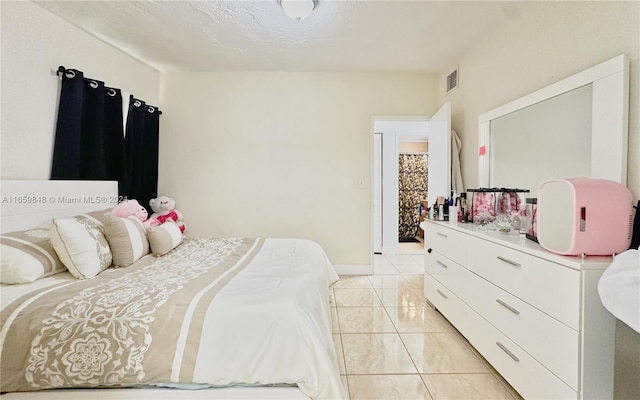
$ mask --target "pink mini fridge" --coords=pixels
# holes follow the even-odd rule
[[[633,213],[631,192],[624,186],[614,181],[586,178],[572,178],[570,179],[553,179],[542,182],[539,188],[537,203],[537,238],[541,246],[548,251],[564,255],[610,255],[627,250],[631,242]]]

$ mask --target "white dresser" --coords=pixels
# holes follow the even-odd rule
[[[537,244],[516,233],[482,232],[474,224],[455,224],[427,221],[425,232],[425,296],[469,341],[500,374],[526,399],[613,399],[615,318],[601,305],[597,290],[597,282],[604,269],[611,263],[613,257],[566,257],[547,252]]]

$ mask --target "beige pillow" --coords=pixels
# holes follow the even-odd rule
[[[79,279],[87,279],[95,276],[111,265],[112,255],[107,241],[103,233],[99,222],[91,218],[86,218],[82,216],[77,217],[53,219],[49,230],[51,242],[59,258],[73,276]]]
[[[125,267],[132,264],[143,256],[149,253],[149,243],[146,236],[145,229],[141,221],[134,216],[123,218],[110,215],[107,215],[104,225],[105,234],[111,248],[113,259],[113,265],[120,267]]]
[[[173,221],[168,221],[159,226],[152,227],[147,230],[147,235],[151,249],[151,252],[155,255],[159,256],[167,253],[182,243],[183,235],[178,225]]]
[[[60,260],[50,242],[48,227],[7,233],[0,235],[0,282],[4,284],[15,284],[31,282],[37,279],[65,271],[66,267]]]
[[[97,211],[93,211],[78,215],[77,218],[83,217],[95,219],[99,226],[102,231],[103,227],[104,222],[105,224],[106,219],[110,214],[111,208],[106,208],[108,209]]]

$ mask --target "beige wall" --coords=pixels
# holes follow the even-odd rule
[[[244,236],[301,237],[319,241],[334,264],[369,264],[371,255],[371,167],[372,115],[427,115],[436,108],[434,76],[422,74],[369,73],[289,73],[285,72],[189,73],[170,72],[162,75],[161,104],[165,111],[160,142],[160,192],[176,198],[178,207],[189,219],[190,234],[200,236]]]
[[[460,87],[445,97],[444,80],[451,68],[442,69],[438,82],[439,102],[452,101],[452,126],[461,136],[463,144],[462,155],[462,166],[464,181],[469,188],[477,186],[478,116],[496,107],[623,53],[629,55],[631,62],[628,173],[628,185],[637,201],[640,195],[640,2],[530,2],[522,3],[514,18],[482,39],[458,61]]]
[[[159,94],[159,72],[80,30],[31,2],[13,2],[1,1],[1,124],[0,128],[1,162],[0,175],[2,179],[48,179],[50,174],[52,151],[56,120],[60,79],[52,72],[60,65],[81,70],[89,77],[102,80],[108,85],[120,88],[156,105]]]
[[[622,53],[627,54],[631,59],[629,119],[628,185],[636,201],[640,196],[640,2],[530,2],[509,22],[482,39],[459,60],[459,89],[444,97],[444,78],[452,68],[442,69],[439,79],[440,102],[452,101],[452,126],[461,136],[463,144],[462,165],[464,180],[468,187],[475,187],[477,183],[478,116],[487,111]],[[640,335],[619,322],[616,337],[616,365],[615,398],[620,399],[636,398],[640,390]]]

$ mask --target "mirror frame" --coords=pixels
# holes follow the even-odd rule
[[[479,116],[479,149],[485,148],[485,152],[479,151],[478,162],[478,187],[490,187],[490,141],[491,121],[519,110],[586,85],[592,84],[592,116],[591,165],[590,178],[606,179],[618,182],[626,186],[628,129],[629,85],[629,58],[623,54],[534,92],[489,111]]]

